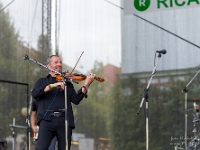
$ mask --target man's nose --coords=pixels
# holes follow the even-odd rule
[[[62,63],[58,63],[57,65],[62,66]]]

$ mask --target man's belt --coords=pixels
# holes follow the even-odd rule
[[[61,117],[65,116],[65,113],[63,112],[52,112],[51,115],[55,117]]]

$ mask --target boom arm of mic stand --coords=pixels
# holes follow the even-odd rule
[[[67,78],[67,81],[71,81],[77,83],[78,85],[78,82],[74,80],[69,77],[65,76],[65,74],[63,73],[61,73],[57,71],[47,67],[47,66],[44,65],[40,63],[33,59],[29,58],[27,54],[24,55],[24,60],[28,60],[33,62],[39,65],[40,66],[44,67],[44,68],[48,69],[48,70],[60,75],[61,76],[66,80]]]
[[[145,96],[146,98],[148,94],[147,93],[152,79],[154,74],[155,74],[157,65],[160,58],[161,58],[161,54],[159,52],[157,62],[155,63],[152,73],[150,77],[150,79],[147,86],[145,90],[144,89],[143,97],[139,106],[137,113],[138,115],[140,113],[140,109],[142,108]]]
[[[148,117],[149,119],[148,110],[148,92],[147,94],[151,81],[153,76],[156,71],[156,69],[158,62],[159,59],[158,60],[157,58],[157,61],[155,65],[154,64],[154,68],[151,75],[150,79],[146,88],[144,91],[142,100],[139,107],[137,114],[139,114],[139,113],[144,101],[145,98],[146,102],[146,109],[145,113],[146,123],[146,150],[150,149],[149,148],[149,121]],[[159,58],[161,57],[161,54],[159,53],[158,57]]]
[[[24,55],[24,60],[28,60],[38,64],[38,65],[43,67],[49,70],[50,71],[54,72],[60,75],[61,75],[61,73],[57,71],[47,67],[47,66],[44,65],[39,62],[36,61],[36,60],[29,58],[27,54]]]
[[[200,71],[199,69],[198,71],[194,76],[188,83],[184,88],[182,91],[183,92],[187,92],[187,88],[196,77],[199,73]]]

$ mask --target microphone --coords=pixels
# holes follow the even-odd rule
[[[164,49],[162,50],[155,51],[158,53],[166,54],[168,52]]]
[[[28,59],[29,61],[29,58],[27,54],[26,53],[23,57],[25,61],[26,60]]]

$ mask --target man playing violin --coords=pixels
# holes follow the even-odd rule
[[[34,87],[32,91],[32,97],[37,100],[38,104],[37,115],[37,123],[39,126],[38,143],[38,150],[47,150],[54,136],[57,136],[58,148],[60,150],[66,150],[66,144],[65,127],[66,129],[65,120],[66,117],[68,123],[67,132],[68,150],[70,150],[71,142],[72,130],[75,128],[73,112],[71,103],[78,105],[83,98],[87,96],[87,90],[90,85],[95,79],[96,75],[91,73],[86,76],[85,82],[83,86],[76,92],[72,83],[68,81],[64,84],[64,82],[57,82],[56,77],[56,72],[62,72],[62,62],[59,56],[55,55],[51,55],[47,61],[47,67],[51,70],[46,78],[41,78],[37,80]],[[66,92],[67,90],[67,95],[65,98],[65,87],[67,87]],[[65,99],[67,103],[67,110],[65,107]],[[65,117],[65,113],[67,116]]]

